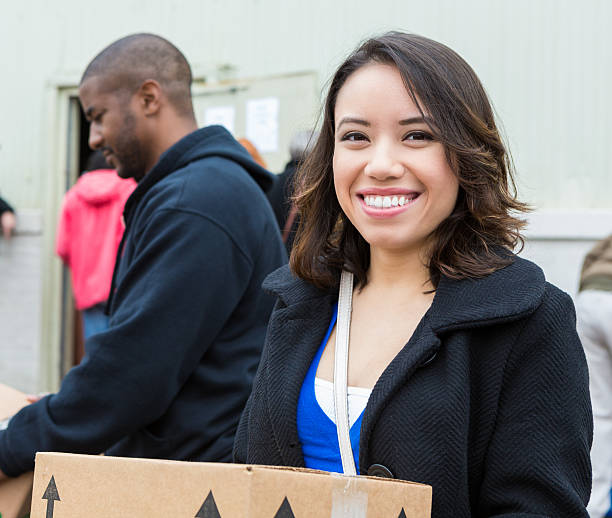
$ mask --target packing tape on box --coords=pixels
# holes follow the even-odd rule
[[[346,477],[346,483],[344,487],[333,490],[332,495],[332,509],[330,518],[367,518],[368,496],[366,492],[358,491],[354,486],[354,477]]]

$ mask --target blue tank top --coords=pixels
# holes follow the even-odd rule
[[[313,360],[304,380],[299,396],[297,414],[297,430],[303,453],[305,465],[308,468],[340,473],[343,471],[336,428],[336,424],[327,416],[316,400],[315,391],[315,377],[321,357],[337,319],[337,305],[336,306],[328,330]],[[363,411],[350,429],[350,439],[358,475],[359,473],[359,445],[361,424],[363,415]]]

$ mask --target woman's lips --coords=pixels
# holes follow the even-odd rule
[[[415,192],[409,192],[407,193],[399,193],[391,195],[383,195],[367,194],[363,196],[363,200],[368,207],[383,208],[388,208],[402,206],[409,204],[419,196],[419,193]]]
[[[362,193],[358,194],[363,210],[369,215],[375,217],[390,217],[405,211],[419,198],[420,193],[413,191],[397,191],[394,193],[385,194],[377,193]]]

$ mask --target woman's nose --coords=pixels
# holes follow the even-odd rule
[[[397,178],[404,174],[404,166],[394,155],[392,147],[382,144],[372,149],[372,154],[365,168],[365,174],[378,180],[384,180],[388,178]]]

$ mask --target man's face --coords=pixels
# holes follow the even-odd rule
[[[84,80],[79,89],[79,98],[87,119],[90,123],[89,146],[94,150],[101,150],[109,164],[115,168],[120,177],[139,180],[146,174],[146,144],[139,129],[137,110],[134,109],[135,101],[134,97],[130,98],[128,94],[117,89],[105,88],[105,81],[103,77],[95,76]]]

